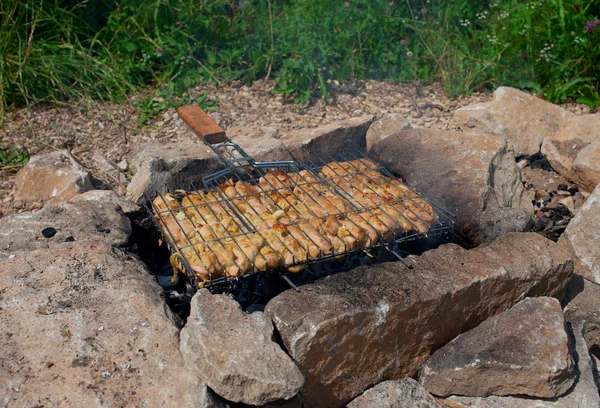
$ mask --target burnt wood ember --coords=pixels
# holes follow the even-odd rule
[[[550,239],[556,242],[565,230],[569,222],[574,216],[576,211],[585,202],[585,197],[575,185],[568,185],[563,183],[551,186],[546,189],[536,189],[532,184],[524,183],[526,189],[534,191],[534,199],[532,202],[535,208],[535,213],[533,230]]]

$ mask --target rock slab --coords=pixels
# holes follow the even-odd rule
[[[442,408],[431,395],[418,382],[411,378],[406,378],[396,381],[386,381],[366,391],[347,405],[348,408]]]
[[[127,187],[127,194],[135,201],[140,202],[145,192],[151,195],[158,192],[163,193],[170,190],[181,189],[203,188],[202,179],[207,176],[221,169],[225,166],[209,147],[199,141],[189,139],[165,144],[148,144],[143,146],[133,159],[131,166],[135,171],[135,175]],[[276,130],[267,128],[262,129],[248,129],[232,128],[230,138],[239,145],[249,155],[257,160],[290,160],[291,156],[282,142],[276,138]]]
[[[552,104],[525,92],[509,87],[499,87],[495,91],[491,102],[472,105],[458,109],[455,113],[455,119],[458,125],[466,132],[481,134],[491,134],[506,137],[514,146],[516,156],[530,156],[540,151],[540,147],[545,138],[551,137],[558,131],[564,127],[568,121],[574,118],[574,114],[557,105]]]
[[[39,212],[29,212],[10,215],[0,219],[0,259],[18,251],[27,251],[39,249],[61,248],[72,241],[101,242],[116,246],[123,246],[128,243],[132,232],[131,222],[124,214],[116,203],[108,202],[80,200],[61,202],[57,204],[48,204]]]
[[[507,309],[527,296],[551,296],[560,298],[567,287],[573,267],[568,250],[534,233],[511,233],[501,237],[488,246],[468,251],[452,243],[426,252],[420,257],[407,257],[414,269],[409,269],[400,262],[396,262],[357,268],[348,272],[333,275],[303,287],[301,293],[286,291],[270,301],[265,310],[275,324],[288,351],[307,379],[301,393],[307,407],[341,407],[370,387],[383,381],[413,376],[434,351],[446,344],[459,334],[476,326],[488,318]]]
[[[461,395],[475,397],[483,397],[491,395],[524,395],[543,398],[553,398],[564,394],[573,384],[576,377],[573,360],[570,353],[564,319],[559,301],[553,298],[541,297],[524,299],[508,310],[490,318],[475,328],[462,334],[434,353],[420,371],[419,382],[431,393],[437,396]]]
[[[533,209],[531,202],[525,197],[519,168],[515,162],[512,148],[502,136],[482,135],[432,129],[413,129],[398,132],[375,144],[368,155],[372,158],[403,178],[427,197],[456,215],[458,229],[476,243],[489,242],[498,236],[507,232],[524,231],[530,226]]]
[[[564,127],[552,136],[546,138],[542,145],[541,151],[547,158],[554,170],[563,175],[587,191],[592,191],[600,181],[600,115],[592,114],[577,117],[566,123]]]
[[[366,137],[366,145],[367,153],[377,143],[392,135],[396,132],[412,128],[411,124],[401,115],[396,113],[391,113],[372,123],[367,132]]]
[[[600,185],[593,192],[581,208],[578,213],[570,222],[561,238],[566,242],[572,251],[574,260],[576,273],[593,282],[600,284]]]
[[[75,195],[94,188],[87,172],[67,151],[60,150],[50,153],[32,156],[27,165],[17,172],[15,183],[15,201],[51,201],[55,203],[72,198]]]
[[[282,399],[287,400],[295,396],[304,382],[304,378],[295,364],[274,340],[273,325],[261,312],[249,314],[244,313],[237,302],[224,295],[212,295],[206,290],[200,290],[192,299],[190,316],[186,325],[182,330],[180,348],[188,368],[218,394],[230,401],[255,405],[261,405]]]
[[[8,259],[0,260],[0,389],[0,407],[88,407],[161,406],[204,407],[210,395],[202,394],[202,384],[185,369],[183,359],[178,349],[179,339],[176,320],[161,297],[162,291],[150,273],[139,260],[104,243],[70,242],[55,250],[44,249],[15,253]]]
[[[305,163],[314,162],[318,164],[322,161],[327,162],[331,161],[331,156],[337,154],[349,151],[354,153],[365,150],[366,142],[366,134],[373,121],[373,116],[368,115],[358,117],[349,119],[314,128],[296,130],[280,135],[279,138],[296,161]]]
[[[600,408],[600,399],[593,372],[595,364],[589,353],[586,343],[581,333],[581,327],[574,326],[570,333],[572,341],[571,349],[576,361],[579,376],[574,386],[562,397],[551,399],[541,399],[507,396],[471,397],[461,397],[455,396],[439,401],[444,408],[569,408],[573,407],[588,408]]]
[[[600,285],[583,278],[575,273],[567,291],[564,310],[565,320],[574,326],[582,327],[582,334],[589,348],[596,347],[600,347]]]

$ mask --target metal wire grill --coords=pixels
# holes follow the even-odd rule
[[[229,167],[204,179],[203,189],[177,190],[147,198],[147,205],[172,253],[171,262],[175,269],[183,270],[196,286],[209,286],[234,281],[246,276],[263,272],[295,273],[310,264],[379,248],[391,249],[390,245],[443,235],[453,230],[454,216],[425,198],[382,167],[364,156],[351,153],[324,158],[317,163],[277,162],[255,162],[233,143],[233,154],[223,155],[219,153],[232,147],[228,142],[214,149]]]

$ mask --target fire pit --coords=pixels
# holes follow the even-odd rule
[[[255,160],[229,138],[197,105],[179,108],[180,115],[225,164],[227,168],[204,178],[202,188],[179,189],[146,197],[146,207],[171,252],[170,261],[175,275],[181,271],[187,276],[193,288],[206,287],[215,292],[235,292],[248,280],[255,281],[268,275],[282,278],[288,285],[297,290],[296,283],[303,281],[301,272],[342,268],[323,268],[326,261],[355,265],[386,251],[402,262],[402,247],[416,240],[424,244],[451,233],[455,216],[425,198],[381,166],[360,153],[348,152],[320,159],[319,163],[300,163],[293,161],[261,162]]]

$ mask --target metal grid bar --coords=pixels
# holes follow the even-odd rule
[[[358,157],[352,154],[350,159],[341,155],[331,158],[333,162],[343,162],[345,173],[340,173],[323,161],[321,165],[302,166],[295,162],[249,162],[249,167],[263,176],[245,181],[233,167],[204,178],[204,186],[208,191],[202,192],[194,186],[191,193],[200,199],[201,203],[195,203],[189,198],[190,205],[181,205],[171,208],[164,196],[160,195],[166,210],[161,210],[151,201],[153,215],[172,252],[178,254],[183,268],[195,278],[193,266],[182,251],[190,247],[204,269],[209,271],[208,285],[226,279],[237,279],[243,274],[270,271],[269,262],[260,247],[254,259],[246,253],[238,241],[243,239],[251,242],[252,234],[259,234],[272,254],[278,258],[278,270],[313,263],[379,247],[389,248],[389,243],[396,243],[443,234],[451,231],[454,223],[453,216],[432,203],[403,183],[410,195],[387,200],[367,182],[371,180],[377,183],[368,173],[375,172],[382,181],[385,176],[392,184],[401,182],[384,168],[365,157]],[[394,234],[391,238],[375,227],[379,239],[374,243],[369,237],[368,246],[351,248],[344,239],[325,232],[322,228],[327,217],[345,217],[359,231],[363,231],[370,237],[368,230],[359,225],[363,223],[373,228],[372,224],[366,217],[368,213]],[[225,251],[235,248],[249,260],[252,266],[249,270],[242,270],[237,260],[232,263],[241,269],[238,276],[227,277],[226,269],[211,246],[217,244]],[[289,240],[269,231],[277,220],[269,219],[269,210],[259,213],[255,206],[284,211],[286,219],[284,226],[289,231]],[[213,276],[199,253],[197,244],[202,244],[214,255],[223,276]],[[184,214],[184,219],[193,225],[199,241],[188,236],[177,217],[181,210]],[[347,182],[351,190],[364,191],[364,199],[357,199],[347,187],[335,182],[336,178]],[[432,221],[427,222],[417,212],[430,212],[419,203],[420,199],[432,209]],[[284,182],[275,176],[276,181],[270,180],[270,168],[289,176]],[[200,232],[195,217],[203,227],[207,226],[214,238],[207,240]],[[221,223],[223,215],[230,218],[235,225],[235,234]],[[170,216],[180,230],[180,234],[174,234],[167,225]],[[323,247],[317,243],[317,239],[331,244],[331,253],[323,253]],[[368,160],[372,167],[359,168],[352,160]],[[336,251],[333,241],[334,237],[343,241],[343,251]],[[220,235],[214,222],[207,219],[206,214],[210,214],[226,233]],[[235,189],[237,193],[231,197],[225,191],[226,183]],[[302,259],[298,259],[292,247],[294,243],[305,252],[299,251]],[[260,255],[267,268],[257,268],[256,262]],[[427,232],[419,231],[417,220],[427,226]],[[334,175],[328,178],[323,172],[324,167],[332,170]],[[259,190],[241,194],[238,187]],[[346,229],[357,243],[362,241],[355,233]],[[318,249],[318,256],[311,256],[311,244]],[[285,212],[287,206],[295,212],[295,219]],[[313,228],[316,234],[312,236],[301,226]],[[309,221],[317,219],[321,228],[314,227]],[[370,205],[364,201],[369,197],[376,200]],[[287,252],[291,255],[291,260],[281,259]],[[399,220],[403,220],[410,229],[405,228]],[[177,235],[183,235],[185,239],[176,240]],[[280,203],[279,197],[283,198],[285,206]],[[396,224],[390,226],[390,220]]]

